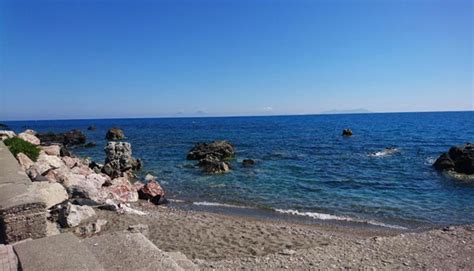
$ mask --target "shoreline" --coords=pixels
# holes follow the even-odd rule
[[[474,225],[468,225],[415,231],[368,227],[355,227],[347,225],[321,224],[308,224],[289,221],[226,214],[200,210],[186,210],[172,205],[156,206],[146,201],[140,201],[130,205],[134,208],[146,212],[144,216],[129,214],[117,214],[111,211],[97,210],[97,216],[109,222],[98,235],[126,230],[131,226],[140,224],[147,225],[146,236],[158,247],[167,252],[182,252],[203,270],[272,269],[296,269],[361,267],[418,269],[435,266],[449,268],[467,268],[473,264]]]

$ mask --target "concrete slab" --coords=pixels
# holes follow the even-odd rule
[[[179,265],[170,258],[167,254],[156,247],[153,243],[140,233],[116,232],[117,233],[106,234],[86,239],[82,241],[91,251],[106,270],[121,270],[125,271],[134,270],[183,270]]]
[[[9,184],[13,183],[17,184],[20,183],[27,184],[31,182],[24,171],[20,167],[15,157],[11,153],[8,148],[4,145],[3,141],[0,141],[0,167],[1,171],[0,178],[0,185],[5,184]]]
[[[58,270],[93,270],[95,271],[104,270],[100,264],[94,256],[83,243],[81,243],[79,239],[70,233],[61,234],[31,241],[23,242],[13,246],[14,249],[18,257],[21,269],[25,271],[32,270],[49,270],[53,271]]]
[[[11,245],[1,245],[0,248],[0,270],[3,271],[17,271],[18,269],[18,260],[16,254],[15,254]]]

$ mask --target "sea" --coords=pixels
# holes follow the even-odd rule
[[[73,153],[103,163],[106,130],[114,126],[124,130],[127,142],[132,143],[133,155],[143,161],[144,168],[136,174],[140,178],[149,173],[156,176],[172,202],[185,202],[188,206],[225,208],[242,213],[262,213],[269,217],[303,218],[307,221],[347,221],[392,228],[413,229],[470,223],[474,223],[474,181],[470,178],[455,178],[448,174],[437,172],[432,166],[437,157],[452,146],[474,141],[474,112],[389,113],[326,115],[241,117],[165,118],[16,121],[3,122],[18,133],[28,128],[41,132],[64,132],[74,129],[79,129],[86,134],[88,142],[95,142],[98,146],[91,148],[75,147]],[[194,161],[186,160],[187,152],[198,142],[209,142],[214,140],[228,140],[236,147],[236,156],[231,162],[232,170],[224,174],[210,175],[201,172]],[[257,163],[251,167],[242,167],[242,159],[253,159]],[[340,134],[346,127],[353,131],[352,137],[344,137]],[[96,126],[95,132],[86,129],[90,126]]]

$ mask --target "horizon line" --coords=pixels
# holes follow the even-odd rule
[[[250,117],[274,117],[297,116],[314,116],[337,115],[351,115],[374,114],[393,114],[416,113],[444,113],[467,112],[474,112],[474,108],[470,110],[458,110],[436,111],[401,111],[379,112],[374,112],[370,111],[366,112],[350,112],[330,113],[326,112],[314,113],[289,114],[285,114],[245,115],[212,115],[190,116],[151,116],[131,117],[89,118],[68,118],[46,119],[29,119],[19,120],[21,119],[0,120],[0,121],[5,122],[17,122],[40,121],[61,121],[84,120],[111,120],[134,119],[175,119],[198,118],[227,118]]]

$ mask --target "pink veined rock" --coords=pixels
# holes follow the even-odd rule
[[[58,145],[52,145],[50,146],[41,146],[41,148],[46,154],[55,156],[59,156],[60,154],[60,146]]]
[[[158,182],[157,182],[153,180],[149,182],[145,185],[138,191],[139,193],[139,198],[149,200],[156,204],[159,202],[160,198],[164,197],[165,196],[165,192]]]
[[[40,141],[36,136],[29,133],[23,132],[18,135],[18,137],[34,145],[40,145]]]
[[[138,193],[136,189],[128,180],[129,179],[121,178],[121,182],[105,187],[100,188],[100,196],[104,199],[112,199],[119,202],[134,202],[138,201]]]

